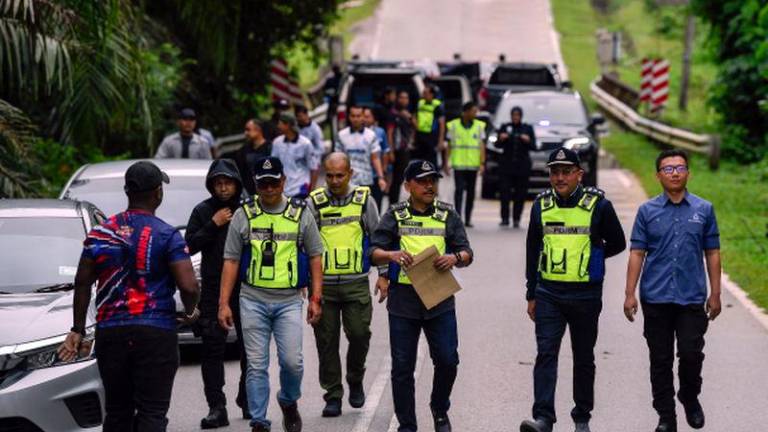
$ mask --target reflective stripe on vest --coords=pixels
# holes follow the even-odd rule
[[[368,259],[364,255],[366,251],[366,238],[362,223],[362,214],[365,208],[370,191],[369,187],[357,187],[354,191],[351,201],[343,206],[336,206],[332,205],[325,188],[319,188],[313,191],[310,195],[320,217],[319,228],[325,251],[323,255],[323,275],[339,275],[362,274],[367,273],[369,269]]]
[[[409,252],[414,256],[433,245],[436,247],[440,255],[445,254],[446,249],[445,234],[448,211],[443,209],[436,208],[432,216],[416,216],[411,214],[410,207],[406,207],[395,211],[395,215],[398,225],[398,234],[400,238],[400,249]],[[402,284],[411,284],[410,280],[403,269],[400,269],[398,276],[398,282]]]
[[[266,213],[259,207],[257,195],[251,203],[247,203],[243,207],[249,222],[250,232],[251,259],[247,270],[246,281],[249,285],[260,288],[277,289],[296,288],[299,280],[298,243],[301,213],[303,209],[289,203],[283,213],[278,214]]]
[[[577,206],[570,208],[562,208],[557,205],[556,199],[551,195],[541,198],[541,214],[543,237],[543,245],[539,262],[539,269],[542,279],[549,281],[566,282],[589,282],[590,278],[589,269],[591,254],[591,242],[590,238],[592,217],[597,201],[596,196],[591,194],[584,194]]]
[[[469,128],[465,128],[460,117],[449,122],[447,126],[450,138],[450,162],[452,167],[458,170],[469,169],[474,170],[479,169],[481,160],[481,137],[485,126],[484,122],[475,119]]]
[[[434,112],[437,107],[441,105],[441,100],[435,99],[428,103],[423,99],[419,99],[417,106],[417,132],[431,133],[434,125]]]

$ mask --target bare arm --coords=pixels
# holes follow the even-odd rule
[[[709,315],[710,320],[714,320],[721,313],[721,264],[720,249],[711,249],[705,251],[705,257],[711,290],[710,296],[707,302],[706,308]]]
[[[638,309],[638,302],[636,296],[636,288],[641,272],[646,254],[646,250],[636,249],[632,249],[629,256],[626,280],[624,311],[625,315],[629,321],[633,322]]]
[[[200,288],[194,273],[193,267],[190,259],[184,259],[170,263],[170,269],[172,274],[180,291],[180,296],[185,308],[186,314],[192,316],[199,300],[200,292]]]
[[[58,349],[58,354],[62,361],[71,361],[77,358],[79,349],[83,338],[81,332],[85,332],[85,327],[87,311],[91,296],[91,288],[93,284],[97,279],[95,267],[95,262],[89,258],[81,257],[75,279],[75,290],[73,304],[73,328],[78,331],[70,331],[65,340]]]
[[[309,258],[310,269],[311,273],[311,296],[307,311],[307,324],[314,325],[318,323],[322,314],[322,307],[320,302],[322,298],[322,282],[323,276],[321,255],[316,255]]]
[[[371,153],[371,157],[370,157],[374,170],[376,174],[380,179],[384,178],[384,175],[381,160],[379,151],[374,153]]]
[[[234,325],[233,315],[229,306],[232,293],[237,279],[239,267],[239,260],[225,259],[223,265],[220,283],[220,293],[218,318],[220,326],[227,329],[231,329]]]

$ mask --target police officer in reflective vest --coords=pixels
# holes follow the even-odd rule
[[[447,125],[447,159],[450,163],[445,163],[443,168],[447,175],[450,171],[453,167],[455,188],[454,195],[454,205],[457,212],[461,215],[464,192],[466,192],[466,205],[464,209],[464,222],[466,227],[471,227],[471,217],[475,195],[475,187],[478,174],[482,175],[485,159],[485,122],[476,119],[477,107],[474,102],[468,102],[463,105],[461,117],[451,120]]]
[[[329,154],[324,163],[327,186],[314,190],[307,201],[307,210],[312,213],[319,227],[325,251],[323,255],[323,296],[322,317],[314,328],[319,361],[319,377],[321,386],[326,392],[324,396],[326,405],[322,413],[323,417],[335,417],[341,415],[344,390],[342,383],[342,367],[339,352],[340,333],[342,325],[349,344],[347,355],[346,380],[349,386],[349,404],[355,408],[361,408],[365,402],[363,382],[371,332],[372,304],[368,277],[370,262],[367,251],[371,235],[379,222],[379,213],[368,186],[349,185],[353,172],[346,154],[337,152]],[[376,285],[376,292],[380,294],[381,301],[386,298],[389,282],[386,272],[386,266],[382,266]]]
[[[414,148],[411,153],[411,159],[424,159],[437,166],[437,150],[444,150],[445,124],[445,119],[444,108],[441,101],[436,98],[436,88],[431,85],[427,85],[423,91],[423,97],[418,101],[417,108],[417,112],[414,118],[416,129],[416,134]]]
[[[288,200],[283,194],[286,179],[279,159],[274,156],[258,160],[254,170],[257,195],[245,202],[233,215],[225,244],[218,318],[223,328],[232,329],[233,319],[229,301],[240,270],[244,272],[240,293],[240,311],[245,351],[248,361],[246,384],[249,411],[252,417],[250,424],[254,432],[269,431],[271,424],[266,416],[269,403],[269,364],[270,340],[274,335],[280,367],[280,390],[276,396],[283,415],[283,429],[288,432],[302,431],[302,423],[297,404],[300,397],[303,374],[302,337],[302,308],[303,300],[301,289],[310,285],[308,267],[311,271],[311,295],[307,313],[307,323],[315,325],[321,317],[322,285],[322,261],[323,245],[314,219],[306,210],[305,201],[295,198]]]
[[[451,432],[451,425],[448,416],[452,388],[457,375],[458,357],[458,339],[454,297],[449,298],[428,311],[416,293],[404,269],[413,264],[413,256],[434,245],[441,255],[433,261],[437,271],[447,271],[454,267],[466,267],[472,262],[473,254],[459,215],[447,204],[436,200],[438,180],[441,176],[433,163],[422,160],[413,160],[405,170],[406,189],[410,194],[409,200],[392,206],[383,216],[373,236],[371,250],[372,261],[376,264],[389,264],[391,285],[388,299],[389,325],[392,362],[392,387],[395,413],[399,422],[399,432],[415,432],[417,428],[414,393],[414,376],[420,333],[425,333],[434,367],[433,386],[430,405],[436,432]]]
[[[575,404],[571,414],[577,432],[590,432],[589,423],[594,402],[595,365],[593,352],[598,332],[598,321],[602,306],[602,286],[605,270],[605,259],[618,254],[625,249],[626,243],[623,230],[611,203],[600,189],[583,187],[580,183],[583,175],[578,154],[566,148],[559,148],[550,154],[548,163],[552,188],[538,195],[532,207],[527,239],[527,285],[528,315],[535,322],[538,353],[534,369],[534,390],[533,421],[527,420],[521,424],[520,432],[550,432],[556,419],[554,398],[560,345],[567,326],[570,330],[574,367],[573,397]]]

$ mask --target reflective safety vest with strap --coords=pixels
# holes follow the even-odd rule
[[[540,197],[543,237],[543,245],[539,262],[539,269],[542,279],[547,281],[568,282],[590,282],[589,268],[591,256],[591,224],[593,212],[600,197],[595,194],[585,192],[577,205],[571,208],[563,208],[558,206],[553,192]]]
[[[417,132],[431,133],[433,129],[434,119],[434,112],[437,107],[441,105],[441,100],[435,99],[427,103],[425,99],[419,99],[417,106]]]
[[[370,267],[368,258],[365,256],[368,240],[363,227],[362,218],[370,192],[368,187],[359,186],[355,188],[350,202],[342,206],[333,206],[325,188],[318,188],[310,194],[316,209],[320,216],[319,228],[325,251],[323,257],[323,268],[324,275],[340,275],[363,274],[368,272]]]
[[[481,161],[481,147],[482,143],[481,139],[485,126],[485,122],[475,119],[472,123],[469,128],[465,128],[460,117],[451,121],[447,124],[447,128],[450,138],[450,163],[453,168],[459,170],[475,170],[479,169]]]
[[[449,213],[450,205],[436,200],[433,214],[428,216],[421,216],[413,215],[410,206],[406,204],[395,207],[394,212],[398,227],[398,234],[400,238],[400,249],[408,252],[415,256],[433,245],[437,248],[439,254],[443,255],[446,251],[446,223]],[[403,269],[399,269],[398,282],[402,284],[412,284]]]
[[[303,209],[303,203],[296,200],[290,200],[283,213],[268,213],[263,210],[258,203],[258,197],[254,196],[253,200],[242,205],[249,222],[250,232],[251,258],[247,268],[246,281],[249,285],[260,288],[277,289],[297,288],[300,276],[299,259],[300,252],[298,243],[300,227],[300,220]]]

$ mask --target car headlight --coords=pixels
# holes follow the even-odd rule
[[[18,356],[23,363],[23,367],[26,371],[64,365],[93,359],[94,349],[95,326],[90,326],[86,331],[86,335],[81,342],[80,349],[76,358],[70,361],[64,361],[60,359],[57,352],[61,344],[65,340],[66,335],[59,336],[43,340],[28,343],[18,346],[14,356]]]
[[[590,139],[586,137],[578,137],[576,138],[572,138],[567,140],[563,143],[563,147],[571,150],[578,151],[587,148],[590,144]]]

